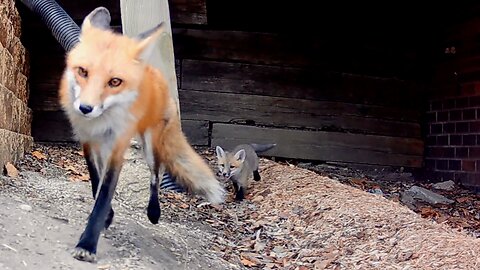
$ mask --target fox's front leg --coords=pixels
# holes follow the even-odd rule
[[[93,209],[89,217],[87,225],[79,240],[73,253],[73,255],[76,259],[91,262],[95,261],[96,254],[99,237],[111,208],[111,203],[123,163],[123,154],[128,146],[129,140],[126,138],[115,144],[115,146],[105,169],[105,175],[101,184],[100,189],[96,198]]]
[[[100,178],[99,174],[100,168],[98,168],[102,163],[99,156],[97,156],[97,162],[95,162],[93,150],[91,145],[86,142],[83,146],[83,151],[86,162],[89,175],[91,181],[92,193],[94,199],[95,199],[97,192],[99,182]],[[111,225],[114,216],[114,212],[112,208],[110,208],[110,211],[105,221],[104,228],[107,229]]]

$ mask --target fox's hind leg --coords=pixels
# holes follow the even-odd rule
[[[258,171],[258,170],[259,169],[253,171],[253,179],[256,181],[260,181],[261,179],[261,177]]]
[[[97,192],[100,177],[99,174],[99,170],[96,168],[102,163],[99,159],[96,163],[94,159],[94,155],[92,152],[91,145],[87,144],[83,144],[83,151],[87,166],[91,183],[92,191],[93,198],[95,199]],[[114,214],[114,212],[112,208],[111,208],[109,213],[105,222],[104,228],[107,229],[111,224],[113,220]],[[97,159],[101,158],[97,157]]]
[[[164,174],[165,168],[159,161],[159,154],[157,153],[157,149],[154,145],[153,137],[157,137],[152,135],[152,131],[148,130],[141,136],[142,139],[144,154],[147,163],[151,172],[150,191],[150,195],[149,202],[147,210],[147,215],[149,219],[152,224],[157,224],[161,214],[160,206],[159,203],[158,192],[160,180],[159,176]]]

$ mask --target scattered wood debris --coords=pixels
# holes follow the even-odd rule
[[[246,201],[235,202],[231,193],[225,205],[213,206],[196,197],[170,192],[161,191],[162,220],[180,222],[210,230],[214,237],[208,240],[212,251],[231,263],[241,268],[258,269],[469,269],[480,269],[480,240],[471,235],[480,230],[479,219],[480,201],[478,196],[458,187],[448,190],[434,190],[439,194],[453,200],[452,204],[432,205],[416,200],[412,201],[412,210],[400,204],[401,193],[415,184],[431,190],[431,185],[405,181],[375,180],[360,174],[350,174],[346,171],[335,171],[337,180],[288,164],[280,164],[262,158],[260,172],[263,180],[254,182]],[[41,163],[48,159],[70,175],[81,175],[87,172],[78,148],[69,146],[51,146],[39,145],[38,153],[46,153],[46,159],[34,158],[38,163],[28,161],[32,169],[42,171]],[[214,160],[211,150],[197,149],[213,166]],[[224,183],[230,188],[230,183]]]

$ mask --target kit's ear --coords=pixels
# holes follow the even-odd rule
[[[234,156],[234,157],[238,162],[242,163],[244,162],[246,157],[246,153],[244,149],[242,149],[238,151]]]
[[[225,153],[222,147],[218,146],[216,146],[216,154],[218,159],[223,158],[225,157]]]

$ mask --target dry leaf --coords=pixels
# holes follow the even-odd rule
[[[461,198],[457,198],[456,200],[458,203],[462,203],[471,201],[472,198],[470,197],[459,197]]]
[[[17,169],[14,165],[9,162],[5,165],[6,175],[13,178],[17,178],[19,175],[19,173]]]
[[[83,157],[84,155],[83,151],[77,151],[76,153],[79,155]]]
[[[178,206],[183,209],[188,209],[189,207],[189,205],[185,203],[182,203]]]
[[[71,165],[65,167],[66,170],[78,175],[80,174],[76,168]]]
[[[84,173],[83,173],[78,177],[77,177],[79,180],[84,181],[89,181],[90,179],[89,175]]]
[[[42,159],[46,160],[48,158],[45,155],[38,151],[33,151],[32,154],[35,158],[42,160]]]
[[[257,265],[257,263],[255,262],[250,258],[247,259],[247,258],[241,255],[241,261],[243,265],[248,267],[252,267]]]
[[[183,196],[181,194],[177,193],[166,193],[166,196],[167,198],[179,200],[183,198]]]
[[[103,270],[110,269],[111,266],[108,264],[104,265],[101,265],[97,266],[97,268]]]
[[[242,259],[241,261],[243,265],[247,266],[248,267],[252,267],[257,265],[253,262],[247,259]]]
[[[362,188],[360,189],[365,189],[365,185],[366,183],[365,179],[353,178],[349,181],[355,186],[358,186]]]
[[[425,218],[436,218],[440,217],[440,213],[439,213],[431,207],[427,206],[428,207],[424,207],[420,208],[421,216]]]

